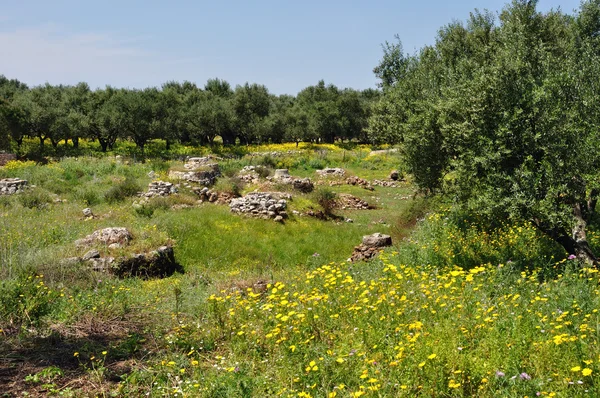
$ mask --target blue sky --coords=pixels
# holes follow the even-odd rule
[[[137,88],[157,86],[168,80],[190,80],[202,86],[207,79],[217,77],[227,80],[234,86],[248,81],[266,85],[275,94],[295,94],[306,86],[315,84],[321,79],[338,86],[362,89],[375,86],[376,80],[371,71],[381,57],[381,43],[399,34],[406,51],[412,53],[423,45],[433,43],[438,29],[453,20],[465,20],[474,8],[500,11],[507,1],[485,0],[465,0],[450,2],[438,0],[404,1],[381,0],[361,1],[314,0],[294,1],[136,1],[4,0],[0,10],[0,74],[31,84],[73,84],[86,80],[93,88],[107,85]],[[543,10],[560,7],[568,13],[579,6],[579,0],[540,0],[538,9]]]

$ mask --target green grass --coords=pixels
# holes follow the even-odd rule
[[[528,225],[505,224],[493,229],[436,201],[415,197],[409,183],[397,188],[376,187],[373,192],[349,184],[331,187],[332,192],[353,194],[377,207],[372,210],[332,210],[336,216],[327,221],[292,213],[320,208],[314,194],[293,193],[289,206],[290,219],[283,224],[233,215],[226,206],[207,203],[187,209],[171,210],[173,204],[195,205],[196,195],[182,186],[179,195],[153,199],[140,207],[131,206],[137,199],[123,185],[146,188],[151,170],[165,180],[169,169],[181,167],[183,163],[156,158],[143,164],[129,159],[84,157],[40,164],[19,161],[0,169],[0,177],[23,177],[36,186],[24,194],[0,198],[0,357],[19,356],[24,375],[13,392],[75,396],[302,396],[446,396],[597,396],[600,368],[597,273],[580,270],[563,252]],[[63,264],[61,259],[84,254],[87,248],[76,248],[73,242],[101,227],[126,226],[135,237],[130,247],[113,251],[97,246],[102,253],[118,256],[147,251],[167,242],[174,244],[176,257],[186,272],[156,280],[120,279],[94,272],[79,264]],[[400,162],[396,153],[368,156],[365,149],[345,150],[304,147],[302,153],[276,157],[242,156],[220,162],[224,174],[216,188],[226,189],[236,171],[249,164],[289,168],[292,175],[316,179],[315,169],[328,166],[345,168],[349,174],[368,179],[384,179]],[[396,244],[379,260],[366,264],[345,263],[362,236],[375,232],[390,233]],[[83,220],[81,210],[90,205],[98,218]],[[592,228],[589,234],[592,247],[600,247],[600,235]],[[286,146],[267,146],[263,150],[291,150]],[[257,186],[238,187],[246,193]]]

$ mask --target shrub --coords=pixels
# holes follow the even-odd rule
[[[128,197],[136,195],[141,189],[140,185],[134,180],[130,178],[126,178],[124,181],[110,188],[105,194],[105,200],[110,203],[118,202],[123,200]]]
[[[241,196],[244,185],[243,181],[236,177],[231,177],[227,178],[222,178],[218,180],[214,187],[216,191],[222,192],[229,193],[236,196]]]
[[[50,196],[47,191],[39,189],[32,189],[18,195],[18,199],[22,206],[32,209],[36,208],[41,209],[45,207],[51,200]]]
[[[99,204],[101,202],[101,198],[97,191],[93,189],[87,188],[83,188],[76,191],[74,195],[76,200],[80,200],[88,206]]]
[[[322,209],[325,214],[330,214],[334,207],[337,196],[335,192],[330,189],[326,187],[322,187],[315,191],[314,197],[316,202]]]

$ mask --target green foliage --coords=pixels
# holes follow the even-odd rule
[[[335,202],[337,198],[337,194],[331,189],[327,187],[321,187],[314,191],[314,198],[315,202],[319,205],[324,213],[328,215],[330,214],[335,206]]]
[[[242,193],[244,186],[244,182],[236,177],[228,177],[224,178],[219,178],[214,186],[214,190],[218,192],[223,192],[231,194],[237,197],[242,195]]]
[[[48,314],[53,310],[54,306],[60,298],[60,292],[48,287],[45,283],[42,275],[33,274],[30,272],[22,272],[18,278],[10,280],[0,280],[0,298],[3,304],[0,310],[0,327],[18,326],[38,325],[42,318]]]
[[[35,189],[28,190],[18,195],[18,200],[21,205],[30,209],[42,209],[49,205],[52,200],[48,192],[42,189],[35,188]]]
[[[447,192],[472,211],[487,215],[489,219],[511,219],[516,223],[528,222],[562,245],[566,251],[589,263],[597,262],[586,241],[585,228],[593,213],[598,194],[597,169],[600,159],[595,147],[600,129],[597,82],[600,78],[600,52],[596,51],[597,37],[586,28],[597,7],[585,3],[580,12],[571,17],[557,11],[542,13],[536,10],[537,2],[515,0],[502,11],[497,25],[493,13],[473,12],[466,24],[454,22],[440,29],[435,45],[423,48],[418,54],[405,59],[399,46],[387,48],[382,62],[400,77],[387,84],[384,96],[374,110],[369,130],[373,140],[388,140],[398,133],[405,165],[419,187],[427,193]],[[401,61],[397,65],[386,59],[391,57]]]
[[[125,180],[114,185],[104,194],[104,199],[109,203],[113,203],[123,201],[125,198],[137,195],[142,189],[140,185],[132,178],[126,178]]]

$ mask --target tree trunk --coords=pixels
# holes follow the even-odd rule
[[[572,232],[572,239],[574,242],[574,248],[573,253],[580,261],[589,266],[598,266],[598,260],[592,251],[587,240],[586,230],[587,226],[587,222],[584,216],[581,205],[577,204],[574,208],[574,216],[576,223]]]
[[[171,148],[171,143],[169,139],[166,139],[166,149],[168,152]]]
[[[79,137],[74,137],[72,138],[73,146],[76,149],[78,149],[79,145]]]
[[[103,138],[98,138],[98,140],[101,146],[101,150],[104,154],[105,153],[107,152],[108,144],[108,140],[102,139]]]

